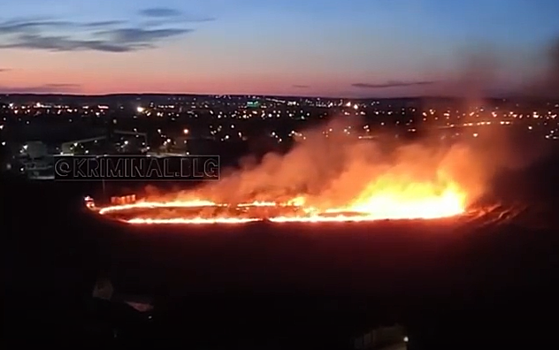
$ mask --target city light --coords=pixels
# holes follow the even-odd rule
[[[41,117],[46,114],[55,115],[62,121],[88,131],[97,127],[92,127],[91,120],[95,120],[98,126],[105,117],[107,125],[111,123],[138,138],[139,130],[158,137],[137,142],[120,140],[117,152],[161,152],[183,154],[187,152],[186,147],[196,147],[197,140],[203,139],[218,143],[252,142],[266,138],[280,147],[291,147],[294,143],[313,142],[318,135],[309,132],[308,126],[317,123],[326,123],[332,118],[340,121],[324,130],[320,136],[326,139],[338,138],[373,141],[386,136],[396,139],[404,139],[408,136],[419,137],[426,134],[439,133],[439,140],[457,141],[469,138],[473,140],[492,134],[494,128],[509,128],[522,129],[544,140],[559,140],[559,103],[547,103],[538,107],[494,101],[490,104],[465,107],[448,102],[447,106],[440,104],[436,107],[425,106],[421,108],[413,105],[421,101],[374,101],[307,98],[302,100],[290,98],[262,98],[256,108],[246,108],[246,97],[238,97],[236,104],[230,99],[215,98],[208,100],[195,97],[175,98],[172,103],[145,101],[135,107],[134,113],[127,116],[123,104],[116,106],[108,104],[86,103],[77,107],[66,101],[13,104],[5,105],[0,126],[0,130],[23,128],[24,133],[27,128],[44,129],[48,134],[49,125],[43,125]],[[85,143],[72,141],[75,149],[69,148],[64,152],[72,154],[76,152],[94,155],[102,151]],[[27,156],[28,152],[20,147],[16,152],[21,157]],[[11,142],[4,137],[0,141],[2,146],[8,146]],[[150,115],[157,115],[158,119],[149,124]],[[190,125],[177,129],[178,122]],[[196,134],[192,133],[191,127],[196,127]],[[60,154],[60,148],[53,153]],[[80,138],[71,136],[71,140]]]

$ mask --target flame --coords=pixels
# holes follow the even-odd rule
[[[200,199],[185,201],[145,201],[129,204],[106,207],[99,210],[101,215],[147,209],[157,212],[158,209],[191,209],[199,212],[205,209],[215,210],[224,209],[234,210],[266,208],[279,211],[276,215],[266,216],[250,216],[246,217],[222,216],[167,217],[160,213],[152,217],[145,217],[141,216],[124,219],[126,223],[138,225],[176,224],[243,224],[265,220],[276,223],[316,223],[339,222],[362,222],[392,219],[435,219],[456,216],[466,212],[466,195],[457,185],[451,184],[442,191],[437,191],[437,187],[428,183],[417,183],[409,186],[400,192],[392,192],[388,189],[383,192],[374,192],[369,195],[373,188],[366,189],[361,196],[348,206],[321,210],[315,207],[306,205],[306,198],[299,196],[284,202],[258,201],[235,204],[218,203]],[[293,213],[289,215],[281,214],[284,209],[293,209]]]
[[[409,191],[396,192],[374,193],[365,192],[362,197],[349,207],[349,211],[355,212],[366,213],[370,217],[378,219],[401,219],[412,218],[431,219],[454,216],[465,212],[466,194],[459,189],[456,185],[452,184],[439,193],[433,185],[425,183],[421,183],[412,185]]]
[[[422,143],[392,145],[388,143],[348,141],[344,133],[329,132],[337,127],[335,123],[327,127],[329,137],[324,137],[323,131],[306,134],[306,139],[284,155],[268,154],[259,163],[249,162],[242,164],[241,169],[225,176],[218,182],[211,182],[191,191],[162,194],[148,194],[145,200],[129,204],[100,208],[98,212],[135,225],[178,224],[243,224],[258,221],[267,221],[275,223],[304,223],[363,222],[381,220],[422,219],[437,219],[453,217],[465,214],[469,205],[484,193],[488,177],[495,170],[498,159],[483,157],[488,148],[476,153],[476,148],[466,144],[447,145],[432,140]]]
[[[246,218],[248,219],[238,218],[217,218],[213,219],[209,218],[197,218],[189,219],[183,218],[161,219],[147,219],[137,218],[126,221],[131,224],[199,224],[240,224],[258,221],[258,219],[254,219]]]
[[[145,209],[168,208],[192,208],[215,207],[220,205],[210,201],[198,200],[194,200],[192,201],[179,201],[157,202],[153,202],[147,201],[130,204],[112,206],[103,208],[98,211],[102,215],[113,212],[125,211],[129,210],[138,209]]]

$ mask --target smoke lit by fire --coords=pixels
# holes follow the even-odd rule
[[[439,137],[427,138],[420,142],[400,142],[395,138],[372,141],[347,137],[347,121],[336,120],[324,127],[307,134],[306,139],[299,142],[285,155],[270,153],[258,162],[253,159],[245,159],[239,169],[223,174],[220,182],[209,182],[194,190],[161,194],[151,189],[145,199],[132,204],[103,208],[99,213],[113,215],[133,224],[188,223],[242,223],[267,219],[273,222],[300,222],[367,221],[387,219],[430,219],[450,217],[462,214],[484,191],[491,170],[486,151],[484,159],[467,143],[446,143]],[[356,123],[353,128],[362,127]]]

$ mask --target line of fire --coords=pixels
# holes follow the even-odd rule
[[[63,110],[68,125],[56,125],[57,133],[46,132],[47,126],[34,119],[24,127],[7,123],[4,128],[15,129],[7,142],[12,154],[5,168],[35,180],[54,180],[57,160],[84,157],[142,157],[146,158],[199,157],[203,154],[211,154],[223,160],[219,165],[219,181],[208,181],[208,176],[187,184],[167,178],[167,183],[156,182],[157,192],[147,190],[156,178],[136,178],[133,184],[118,180],[131,180],[129,176],[110,178],[79,172],[82,180],[101,184],[102,191],[94,190],[86,197],[85,205],[103,217],[133,224],[239,224],[262,221],[279,223],[362,222],[385,220],[438,220],[475,215],[480,209],[478,202],[486,193],[487,182],[496,171],[506,166],[510,160],[500,154],[510,137],[503,134],[521,134],[543,142],[554,142],[556,107],[547,104],[549,111],[533,111],[534,105],[517,103],[513,109],[507,101],[485,101],[483,105],[461,107],[449,100],[432,102],[409,99],[394,101],[291,101],[265,98],[257,101],[237,101],[234,112],[219,104],[224,102],[219,98],[216,106],[171,114],[161,103],[135,101],[133,117],[122,117],[108,106],[69,108]],[[297,116],[284,118],[282,112],[297,109]],[[41,105],[41,112],[49,112],[51,107]],[[270,119],[266,111],[275,109]],[[15,112],[15,105],[6,110]],[[232,134],[242,135],[233,139]]]

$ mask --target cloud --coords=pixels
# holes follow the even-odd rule
[[[110,21],[101,21],[85,23],[82,25],[87,28],[96,28],[111,27],[115,26],[124,25],[128,22],[125,21],[114,20]]]
[[[182,12],[179,11],[175,9],[159,7],[155,7],[157,8],[148,8],[140,11],[140,14],[147,17],[165,18],[172,17],[177,17],[182,15]]]
[[[302,85],[294,84],[293,87],[295,88],[302,89],[306,89],[311,87],[308,85]]]
[[[11,69],[9,68],[0,68],[0,73],[11,71]]]
[[[81,86],[80,84],[62,83],[49,83],[51,84],[42,85],[45,86],[55,88],[76,88]]]
[[[193,22],[181,17],[174,20],[157,21],[148,26],[135,24],[131,21],[114,20],[83,22],[66,21],[49,18],[39,18],[13,19],[0,22],[0,49],[7,49],[16,48],[55,51],[79,51],[88,50],[117,53],[134,51],[156,47],[162,41],[191,33],[194,29],[185,27],[184,23]],[[168,15],[175,14],[180,15],[180,12],[168,9],[154,9],[143,10],[143,14],[151,14],[151,17],[163,17],[164,13]]]
[[[14,19],[0,22],[0,34],[4,36],[11,34],[30,33],[50,29],[50,30],[73,27],[76,24],[68,21],[53,20],[46,18],[43,19],[39,18],[30,18],[26,19]]]
[[[398,87],[420,86],[431,85],[437,83],[434,81],[418,81],[414,82],[394,81],[388,81],[388,82],[376,84],[366,83],[355,83],[350,86],[357,88],[370,89],[378,89]]]
[[[0,48],[20,48],[55,51],[67,51],[88,50],[92,50],[110,52],[125,52],[139,49],[142,45],[128,45],[130,44],[120,45],[100,40],[73,40],[68,37],[58,36],[26,35],[20,35],[15,42],[3,44],[0,44]]]
[[[124,28],[122,29],[118,29],[97,33],[100,35],[109,39],[113,42],[121,44],[127,44],[131,45],[136,44],[146,44],[154,41],[184,34],[189,32],[192,30],[184,29],[158,29],[148,30],[137,28]]]
[[[207,17],[198,17],[186,14],[178,10],[169,8],[159,7],[155,8],[148,8],[140,11],[139,13],[141,16],[150,18],[157,21],[166,20],[164,21],[173,20],[179,22],[202,22],[211,21],[215,18]],[[158,23],[163,23],[161,22],[155,22]]]
[[[81,85],[77,84],[57,83],[50,83],[48,84],[34,86],[18,87],[0,86],[0,92],[6,94],[15,94],[52,93],[76,92],[80,90]]]

